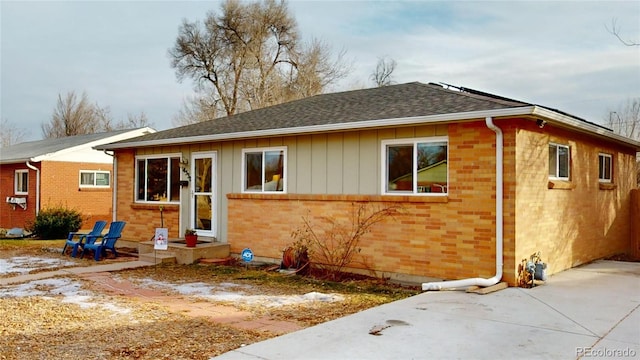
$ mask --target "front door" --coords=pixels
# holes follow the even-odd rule
[[[191,170],[192,177],[191,182],[191,192],[192,196],[191,201],[191,227],[197,230],[198,235],[209,237],[216,237],[216,216],[215,211],[216,207],[215,186],[216,156],[215,152],[192,153]]]

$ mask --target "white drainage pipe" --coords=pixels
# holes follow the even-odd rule
[[[500,128],[495,125],[491,117],[486,117],[485,122],[487,127],[496,133],[496,261],[496,275],[490,278],[471,278],[449,281],[422,283],[422,291],[450,289],[474,286],[488,287],[496,284],[502,279],[503,271],[503,134]]]

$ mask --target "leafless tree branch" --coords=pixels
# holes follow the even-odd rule
[[[627,46],[640,46],[640,42],[636,40],[625,40],[621,37],[620,32],[621,28],[617,25],[617,19],[613,18],[611,22],[611,27],[610,29],[607,25],[605,27],[609,33],[613,35],[622,43]]]

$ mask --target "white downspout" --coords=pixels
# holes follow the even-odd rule
[[[117,159],[114,154],[109,154],[106,149],[102,151],[107,155],[111,156],[113,159],[113,173],[112,182],[113,186],[112,195],[112,221],[116,221],[116,217],[117,197]]]
[[[422,283],[422,291],[449,289],[476,286],[486,287],[494,285],[501,280],[503,273],[503,134],[500,128],[495,125],[491,117],[486,117],[485,122],[487,127],[496,133],[496,261],[496,275],[489,279],[481,278],[472,278],[449,281]]]
[[[35,213],[36,217],[39,213],[40,207],[40,170],[36,167],[32,165],[29,161],[26,161],[26,166],[31,169],[36,171],[36,209]]]

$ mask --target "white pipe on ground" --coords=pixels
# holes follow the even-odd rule
[[[496,275],[490,278],[471,278],[449,281],[422,283],[422,291],[450,289],[474,286],[488,287],[496,284],[502,279],[503,271],[503,134],[500,128],[495,125],[491,117],[486,117],[485,122],[487,127],[496,133],[496,261]]]

